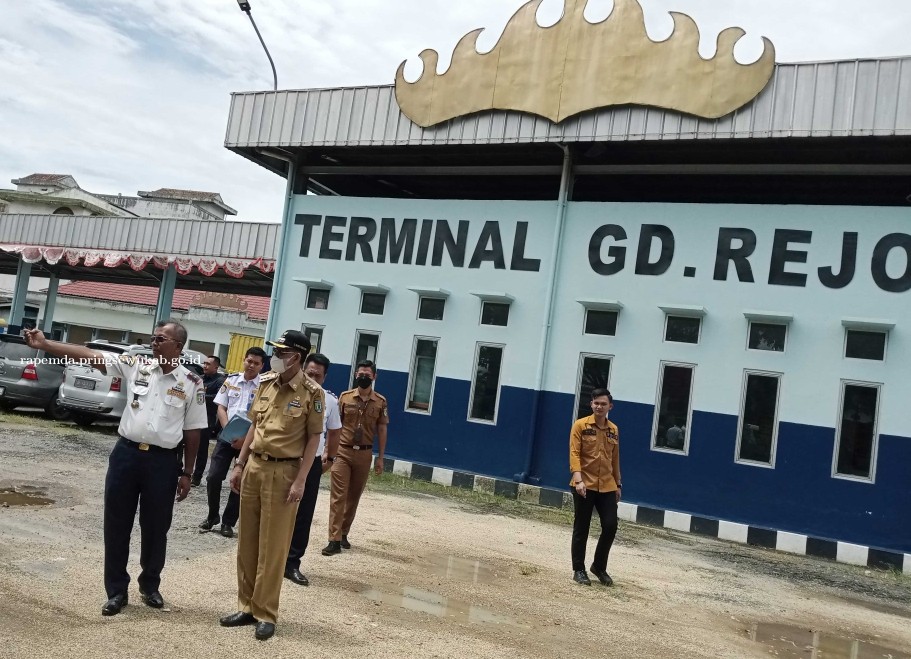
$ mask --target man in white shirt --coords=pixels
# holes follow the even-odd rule
[[[309,543],[309,536],[318,495],[321,475],[331,467],[338,452],[341,424],[337,397],[325,388],[325,409],[323,430],[314,462],[308,475],[302,499],[298,508],[295,524],[285,568],[284,577],[300,585],[309,585],[309,580],[300,570],[300,564]],[[322,387],[330,366],[330,361],[324,354],[314,353],[306,356],[304,373]]]
[[[208,512],[206,519],[199,525],[200,532],[209,531],[216,525],[221,523],[219,531],[223,537],[233,537],[239,514],[239,495],[230,490],[223,514],[219,516],[222,485],[231,467],[231,463],[239,454],[245,438],[241,437],[231,443],[218,439],[212,454],[207,478]],[[214,401],[217,407],[217,418],[222,430],[226,427],[231,419],[239,415],[245,419],[249,406],[260,383],[260,377],[266,354],[262,348],[252,347],[245,353],[244,370],[227,377]]]
[[[104,490],[104,580],[108,598],[101,615],[117,615],[128,602],[127,590],[130,579],[127,569],[131,534],[137,509],[141,507],[139,521],[141,532],[139,591],[145,605],[161,609],[165,603],[159,591],[160,575],[165,563],[167,538],[172,519],[174,502],[185,499],[191,489],[191,475],[189,471],[178,474],[178,445],[184,440],[184,465],[194,465],[201,429],[207,427],[203,380],[180,363],[181,350],[187,341],[187,331],[179,322],[165,320],[157,325],[151,338],[152,359],[128,355],[113,356],[78,345],[49,341],[39,329],[26,331],[28,345],[56,356],[85,361],[102,371],[121,378],[126,387],[127,403],[118,430],[120,437],[110,455]]]

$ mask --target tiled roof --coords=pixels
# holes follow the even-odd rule
[[[108,301],[136,304],[153,307],[157,306],[158,292],[157,288],[144,286],[80,281],[76,281],[59,286],[58,294],[62,295]],[[238,295],[247,305],[246,314],[250,320],[267,321],[270,298],[257,296]],[[195,298],[199,295],[199,291],[183,290],[179,289],[174,292],[172,306],[173,310],[188,311]]]
[[[13,180],[11,182],[18,185],[36,185],[56,183],[67,178],[71,178],[71,175],[49,174],[35,173],[25,177]]]

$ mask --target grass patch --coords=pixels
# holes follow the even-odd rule
[[[100,424],[94,424],[88,428],[83,428],[72,422],[54,421],[44,416],[39,412],[17,411],[18,410],[6,411],[0,410],[0,425],[51,432],[55,434],[88,433],[95,433],[107,435],[116,434],[118,425],[108,423]]]

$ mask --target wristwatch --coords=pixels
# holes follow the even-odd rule
[[[192,478],[192,474],[190,472],[184,471],[179,476],[179,478],[182,477]]]
[[[336,456],[329,456],[325,459],[329,462],[334,463],[336,460]]]

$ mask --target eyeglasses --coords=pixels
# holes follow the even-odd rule
[[[161,335],[153,335],[150,339],[150,343],[157,343],[171,341],[174,339]]]

